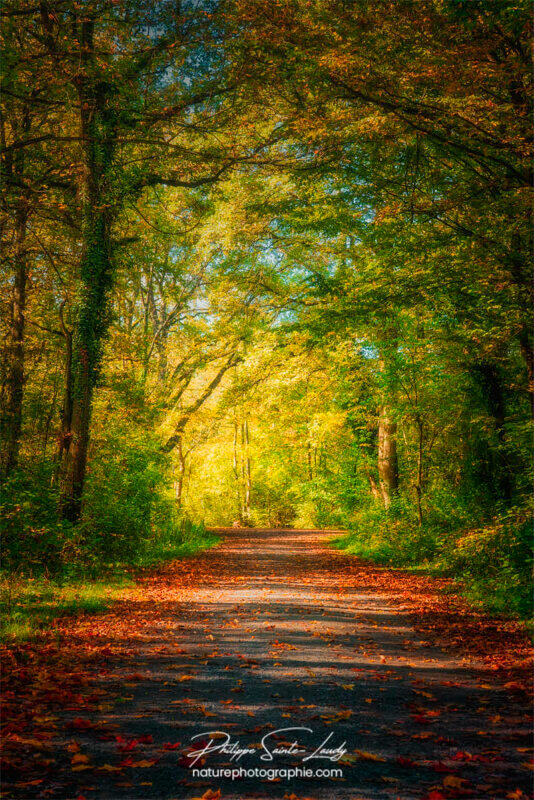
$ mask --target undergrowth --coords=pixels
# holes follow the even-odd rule
[[[166,561],[190,556],[217,543],[218,539],[201,524],[195,524],[181,514],[173,500],[158,487],[165,485],[156,455],[146,445],[106,453],[107,463],[104,467],[97,463],[88,482],[87,496],[81,521],[76,526],[61,519],[58,513],[58,490],[51,465],[37,463],[31,470],[19,471],[3,487],[0,511],[2,522],[2,562],[0,576],[0,634],[9,641],[19,641],[33,637],[46,628],[54,618],[68,614],[95,613],[103,610],[131,586],[137,570]]]
[[[346,553],[384,565],[453,578],[454,590],[465,596],[471,602],[489,612],[528,619],[532,614],[532,507],[523,505],[507,509],[489,520],[469,520],[460,509],[446,521],[436,514],[421,525],[401,508],[395,507],[388,513],[376,508],[362,510],[353,521],[349,533],[332,540],[332,545]]]
[[[187,520],[182,520],[177,531],[170,528],[138,557],[134,565],[117,563],[101,568],[101,577],[95,578],[94,566],[88,574],[80,570],[76,576],[66,573],[49,576],[41,572],[36,576],[31,576],[18,570],[3,570],[0,574],[0,635],[4,641],[18,642],[33,638],[47,628],[54,619],[62,616],[103,612],[116,600],[121,599],[134,585],[136,573],[143,568],[154,566],[167,561],[191,556],[218,543],[219,538],[210,533],[201,525],[196,525]]]

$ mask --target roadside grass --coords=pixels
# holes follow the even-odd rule
[[[207,549],[214,547],[220,542],[220,538],[202,526],[192,525],[178,541],[172,539],[157,541],[138,558],[136,564],[140,567],[150,567],[170,560],[191,557]]]
[[[133,585],[133,580],[127,575],[111,577],[105,580],[89,581],[78,579],[71,582],[61,582],[43,577],[37,578],[30,578],[15,574],[3,574],[0,578],[0,636],[5,643],[16,643],[34,638],[47,629],[55,618],[71,615],[97,613],[106,609],[112,602],[121,598],[125,591]]]
[[[55,618],[84,614],[96,614],[104,611],[117,600],[124,599],[135,587],[135,577],[143,570],[171,560],[191,557],[206,549],[216,546],[220,538],[206,531],[203,526],[187,526],[180,537],[151,543],[136,559],[134,563],[115,563],[100,566],[98,576],[94,578],[94,568],[90,577],[82,572],[74,576],[27,576],[16,570],[12,572],[5,570],[0,573],[0,637],[5,644],[16,644],[35,639],[49,628]]]
[[[452,583],[445,591],[463,596],[473,605],[488,613],[532,622],[533,611],[532,572],[533,565],[530,510],[522,508],[513,510],[485,524],[454,529],[439,525],[418,528],[410,525],[404,520],[382,518],[378,521],[362,515],[358,526],[354,525],[348,533],[331,539],[329,544],[343,552],[380,565],[430,576],[451,578]]]

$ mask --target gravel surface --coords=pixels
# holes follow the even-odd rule
[[[111,695],[91,716],[91,729],[85,730],[74,711],[63,715],[66,734],[55,743],[57,767],[32,796],[78,800],[217,798],[223,800],[270,799],[408,800],[464,797],[499,800],[531,797],[528,709],[494,678],[461,660],[461,655],[435,648],[414,631],[407,614],[373,586],[365,565],[326,546],[326,532],[254,529],[226,531],[221,545],[189,561],[187,590],[175,586],[172,572],[147,582],[146,596],[119,608],[125,625],[137,631],[135,639],[125,638],[123,655],[112,655],[99,680]],[[219,771],[242,770],[232,781]],[[218,747],[200,757],[199,750]]]

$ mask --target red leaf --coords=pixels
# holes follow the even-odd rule
[[[89,720],[81,718],[76,718],[66,726],[71,729],[80,730],[88,730],[94,727],[94,724]]]
[[[410,768],[417,766],[417,763],[410,759],[402,756],[398,756],[396,760],[396,763],[403,767]]]

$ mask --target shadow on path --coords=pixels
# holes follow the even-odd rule
[[[115,700],[90,716],[90,728],[73,713],[64,720],[70,727],[57,749],[58,770],[30,796],[67,799],[124,800],[196,798],[220,790],[222,800],[299,798],[357,800],[472,797],[481,799],[530,796],[531,780],[526,768],[529,728],[527,711],[495,680],[421,640],[409,623],[407,614],[388,605],[386,598],[367,582],[358,562],[325,547],[325,533],[316,531],[242,530],[229,532],[221,546],[190,561],[188,592],[178,591],[172,576],[148,580],[146,595],[115,610],[136,632],[130,637],[124,624],[122,638],[115,632],[109,640],[116,652],[98,678],[102,685],[115,690]],[[240,747],[254,750],[241,756],[220,751],[208,753],[195,765],[198,770],[214,770],[216,777],[194,774],[187,751],[200,748],[219,730]],[[327,748],[347,750],[340,760],[304,759],[329,737]],[[89,761],[74,773],[70,761],[77,748]],[[250,774],[232,780],[215,771],[241,768]],[[275,746],[288,750],[294,741],[293,752],[268,756]],[[282,771],[301,770],[288,781]],[[339,770],[338,774],[324,775],[317,770]],[[252,770],[276,770],[264,776]]]

